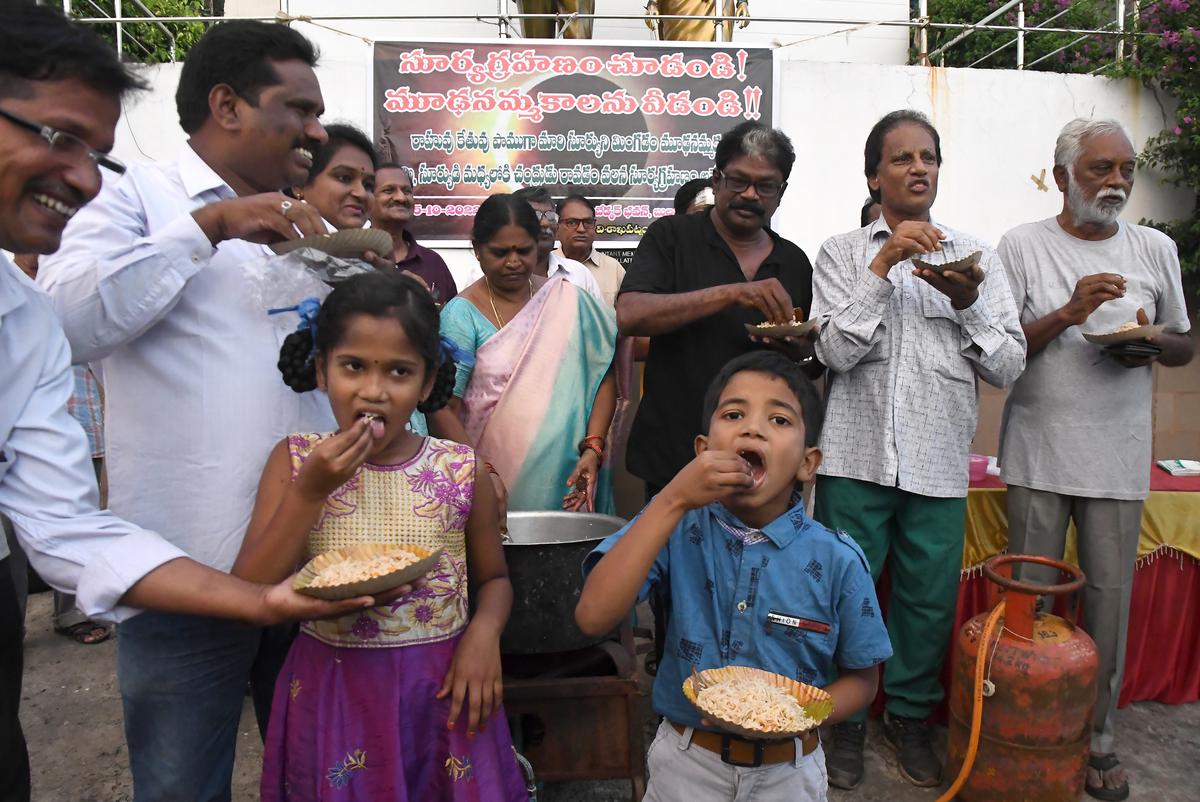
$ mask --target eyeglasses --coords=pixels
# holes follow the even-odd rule
[[[72,134],[47,126],[39,124],[0,108],[0,117],[5,119],[42,137],[49,145],[53,152],[65,158],[76,162],[87,156],[93,163],[119,174],[123,174],[126,170],[125,165],[117,159],[93,149],[83,140]]]
[[[540,222],[547,222],[551,224],[557,224],[559,220],[558,214],[552,210],[539,211],[535,210],[537,218]]]
[[[559,224],[574,229],[594,229],[596,225],[596,220],[593,216],[592,218],[564,218],[560,219]]]
[[[733,176],[719,172],[720,179],[724,184],[725,188],[737,194],[743,193],[753,186],[758,196],[765,198],[771,198],[779,196],[787,185],[786,182],[778,182],[771,180],[763,180],[754,182],[740,176]]]

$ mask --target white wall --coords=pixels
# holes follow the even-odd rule
[[[909,106],[927,112],[941,133],[945,158],[934,216],[946,223],[995,243],[1006,230],[1020,223],[1056,214],[1062,202],[1050,176],[1054,140],[1063,123],[1075,116],[1115,117],[1129,127],[1137,148],[1168,123],[1162,107],[1151,92],[1130,81],[1110,81],[1099,77],[993,70],[937,69],[892,65],[782,61],[777,104],[779,125],[792,137],[799,157],[775,223],[780,232],[803,247],[812,259],[824,238],[857,226],[859,210],[866,193],[861,147],[872,124],[887,111]],[[185,140],[175,118],[173,96],[179,65],[163,65],[146,70],[154,90],[129,104],[118,131],[115,155],[126,160],[169,158]],[[368,127],[366,87],[369,51],[365,50],[353,61],[324,61],[319,72],[330,120],[343,119]],[[1140,170],[1125,219],[1135,221],[1142,217],[1169,219],[1187,215],[1190,194],[1161,185],[1158,174]],[[479,274],[470,251],[446,249],[443,253],[461,287]],[[1048,192],[1040,192],[1031,178],[1045,168]]]
[[[1050,176],[1054,141],[1063,124],[1075,117],[1113,117],[1128,127],[1137,149],[1169,122],[1155,96],[1132,81],[1112,81],[1099,77],[1005,70],[942,69],[904,66],[785,62],[780,69],[779,124],[793,139],[799,157],[775,223],[779,231],[802,246],[811,258],[827,236],[856,227],[867,189],[863,172],[863,144],[872,125],[885,113],[905,106],[926,112],[940,132],[944,159],[934,216],[945,223],[993,242],[1016,224],[1057,214],[1063,201]],[[1140,169],[1125,219],[1135,221],[1143,217],[1162,219],[1181,217],[1189,213],[1190,194],[1160,184],[1161,175]],[[1041,192],[1031,178],[1045,169],[1047,192]]]

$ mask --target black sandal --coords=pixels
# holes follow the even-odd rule
[[[1108,772],[1120,766],[1120,762],[1114,752],[1104,755],[1089,754],[1088,767],[1100,772],[1101,785],[1097,786],[1087,785],[1085,779],[1085,791],[1091,797],[1109,802],[1119,802],[1128,798],[1130,793],[1128,782],[1124,782],[1119,787],[1111,788],[1103,785],[1104,775]]]

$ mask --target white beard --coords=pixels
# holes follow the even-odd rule
[[[1128,195],[1124,190],[1108,188],[1100,190],[1091,200],[1084,196],[1083,192],[1071,171],[1068,170],[1067,207],[1073,221],[1078,225],[1110,225],[1116,222],[1128,202]],[[1107,204],[1102,202],[1110,198],[1119,200],[1119,203]]]

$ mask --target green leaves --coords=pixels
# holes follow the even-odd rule
[[[201,22],[122,23],[122,59],[129,62],[152,64],[183,60],[187,52],[206,30],[208,24]],[[211,4],[205,0],[142,0],[142,4],[156,17],[208,16],[212,13]],[[72,4],[72,17],[79,18],[115,17],[113,0],[89,0]],[[116,23],[91,23],[97,33],[116,46]],[[132,2],[122,3],[122,13],[124,17],[142,16],[143,12]],[[172,37],[175,41],[172,52]]]
[[[1126,3],[1124,61],[1116,61],[1117,37],[1083,36],[1066,33],[1027,33],[1025,40],[1025,69],[1070,73],[1097,73],[1115,78],[1132,78],[1178,102],[1172,123],[1147,141],[1138,162],[1163,172],[1165,181],[1200,195],[1200,0],[1158,0],[1141,4],[1141,14],[1134,16],[1134,3]],[[1092,30],[1115,30],[1115,2],[1108,0],[1026,0],[1025,25]],[[978,31],[944,53],[945,66],[1016,69],[1015,32]],[[1189,217],[1170,221],[1141,221],[1167,233],[1177,243],[1186,292],[1194,299],[1200,298],[1200,210],[1193,209]],[[975,23],[999,7],[999,0],[929,0],[931,21]],[[957,36],[960,31],[929,29],[929,51]],[[992,22],[1004,25],[1017,25],[1016,8]]]

